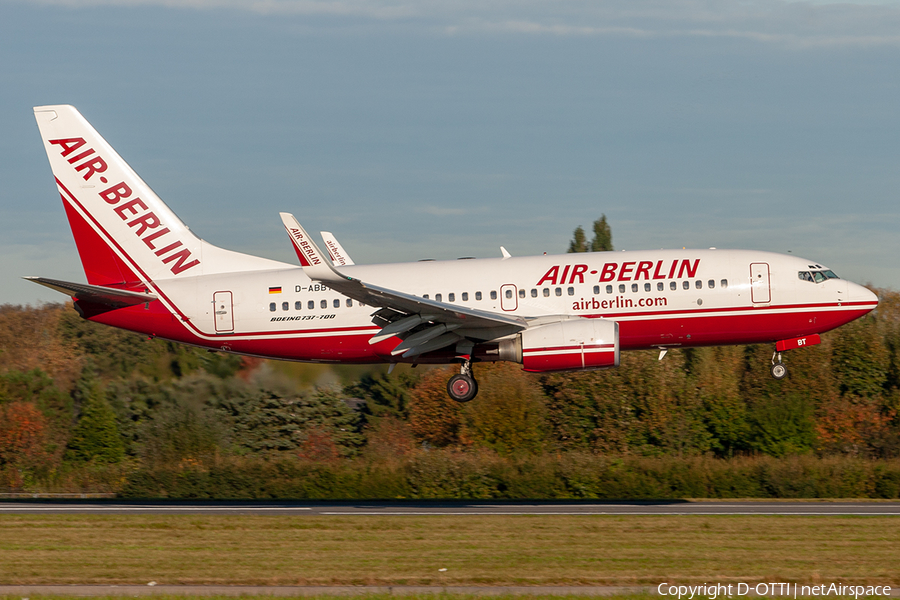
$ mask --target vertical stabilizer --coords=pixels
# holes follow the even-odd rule
[[[61,105],[34,108],[35,115],[54,176],[63,200],[89,282],[103,285],[137,283],[128,279],[165,278],[182,275],[199,275],[202,271],[202,243],[160,199],[81,115],[73,106]]]
[[[34,113],[89,283],[107,286],[132,287],[154,280],[187,277],[204,274],[283,267],[283,264],[217,248],[197,238],[82,116],[74,107],[66,105],[34,107]]]

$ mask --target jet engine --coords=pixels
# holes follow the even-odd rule
[[[619,366],[620,359],[618,322],[605,319],[574,318],[526,329],[511,339],[501,341],[499,349],[500,359],[521,363],[525,371],[535,372],[590,370]]]

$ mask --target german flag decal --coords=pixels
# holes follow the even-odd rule
[[[276,287],[269,287],[269,294],[278,294],[282,293],[282,289],[281,285]]]

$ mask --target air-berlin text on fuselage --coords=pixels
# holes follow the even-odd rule
[[[699,266],[700,259],[673,259],[669,260],[610,262],[604,264],[601,269],[591,269],[587,264],[563,265],[557,265],[550,268],[535,285],[540,286],[545,284],[554,285],[585,283],[585,276],[597,276],[598,282],[653,280],[691,278],[695,277]]]
[[[102,190],[99,195],[107,204],[116,206],[113,210],[155,254],[164,264],[173,263],[170,267],[171,272],[176,275],[199,264],[200,260],[192,258],[190,250],[186,248],[176,250],[183,245],[147,206],[139,197],[131,198],[133,191],[124,181]],[[75,167],[76,172],[83,172],[83,179],[88,182],[93,176],[106,172],[108,165],[92,148],[81,150],[86,144],[85,138],[66,138],[62,139],[49,140],[49,143],[61,147],[61,156]],[[101,175],[98,180],[104,184],[108,184],[108,179]]]

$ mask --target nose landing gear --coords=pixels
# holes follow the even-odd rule
[[[787,374],[786,366],[783,364],[781,352],[776,351],[773,355],[772,359],[771,374],[774,379],[779,380],[783,379]]]
[[[460,374],[454,376],[448,381],[447,388],[448,393],[451,399],[461,403],[468,402],[475,398],[478,392],[478,386],[473,374],[471,359],[467,357],[461,365]]]

